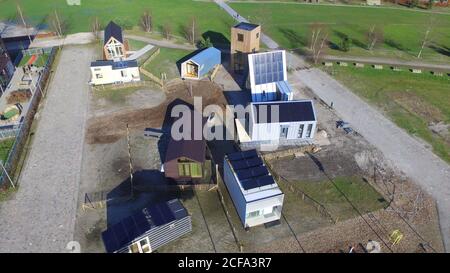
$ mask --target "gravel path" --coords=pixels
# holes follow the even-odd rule
[[[426,148],[422,142],[412,137],[352,92],[322,71],[317,69],[295,71],[294,79],[303,83],[328,104],[332,102],[337,113],[372,144],[381,151],[388,160],[436,199],[439,212],[440,224],[446,250],[450,252],[450,166]]]
[[[0,204],[0,252],[67,252],[65,248],[68,242],[73,240],[73,236],[79,186],[86,115],[88,100],[88,88],[87,84],[90,72],[88,67],[94,53],[92,47],[67,47],[62,50],[57,68],[50,86],[46,100],[38,121],[38,125],[30,152],[19,180],[19,188],[13,199]]]

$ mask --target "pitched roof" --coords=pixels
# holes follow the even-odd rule
[[[123,40],[122,31],[121,27],[116,24],[112,21],[110,21],[108,25],[106,27],[104,33],[104,44],[106,44],[111,37],[113,37],[120,42],[123,43]]]
[[[190,140],[186,139],[176,140],[171,136],[169,141],[165,159],[165,163],[166,162],[182,157],[185,157],[198,162],[205,162],[206,145],[206,141],[203,136],[203,126],[206,121],[206,119],[202,117],[202,123],[201,140],[195,140],[194,128],[184,128],[181,130],[189,130],[190,134]],[[192,122],[193,126],[195,121],[193,111],[190,111]]]
[[[203,65],[209,61],[207,60],[215,59],[213,58],[219,56],[219,61],[220,59],[221,54],[220,50],[217,49],[213,47],[210,47],[203,50],[188,60],[186,61],[193,61],[197,64],[199,65]]]
[[[316,117],[312,100],[299,100],[297,101],[288,101],[252,103],[254,114],[256,119],[256,123],[264,123],[287,122],[295,122],[312,121],[316,121]],[[272,108],[275,112],[278,106],[278,122],[275,116],[272,117]],[[266,114],[266,117],[263,115]]]

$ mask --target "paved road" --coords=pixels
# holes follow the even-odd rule
[[[88,89],[87,84],[90,74],[88,67],[94,53],[91,47],[65,47],[61,53],[59,63],[50,86],[46,100],[41,112],[31,149],[20,178],[18,191],[12,200],[0,204],[0,252],[64,252],[67,243],[73,239],[78,194],[80,178],[80,173],[88,96]]]
[[[149,51],[155,46],[148,44],[142,48],[132,53],[130,56],[125,59],[130,60],[135,60],[139,58],[145,54]]]
[[[374,146],[380,150],[391,163],[413,180],[437,200],[441,227],[446,251],[450,251],[450,166],[431,151],[426,148],[423,143],[415,139],[405,132],[363,100],[322,71],[317,69],[294,71],[294,78],[307,86],[323,100],[329,104],[333,102],[334,108],[341,118],[347,121]]]
[[[295,80],[307,86],[318,96],[326,102],[334,104],[334,108],[340,117],[347,121],[374,146],[379,149],[392,164],[403,172],[436,199],[437,203],[441,230],[446,251],[450,253],[450,166],[425,147],[423,143],[415,139],[349,90],[321,70],[312,68],[296,71],[292,74]],[[236,19],[236,12],[221,0],[214,0],[232,16]],[[294,63],[302,63],[303,59],[299,56],[291,55]],[[278,48],[273,45],[269,48]],[[270,43],[271,39],[266,36]]]
[[[369,57],[347,56],[335,56],[327,55],[322,57],[324,60],[335,61],[358,62],[374,64],[380,64],[396,66],[404,66],[420,68],[429,69],[436,69],[441,70],[450,71],[450,64],[440,64],[428,63],[417,60],[415,61],[407,61],[389,58]]]

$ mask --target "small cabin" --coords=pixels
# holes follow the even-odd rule
[[[270,101],[288,101],[293,99],[293,94],[292,89],[287,80],[287,75],[286,54],[284,50],[278,50],[269,52],[257,53],[248,55],[249,69],[249,78],[252,100],[253,102]]]
[[[103,56],[105,60],[121,60],[126,58],[128,49],[128,43],[124,40],[121,27],[116,24],[111,20],[105,29],[104,32]]]
[[[204,77],[217,66],[221,64],[221,51],[213,47],[208,48],[203,50],[189,59],[185,61],[181,64],[181,77],[188,79],[200,79]]]
[[[284,194],[280,189],[266,166],[256,150],[250,150],[248,151],[227,154],[224,159],[224,181],[244,228],[252,227],[277,221],[280,220],[284,198]]]
[[[90,83],[93,85],[100,85],[118,83],[123,83],[140,81],[140,76],[138,64],[136,60],[120,61],[105,61],[101,60],[92,62],[90,67],[91,69],[91,79]]]
[[[248,59],[247,55],[250,53],[257,53],[260,49],[261,27],[262,26],[245,22],[241,22],[231,28],[231,45],[230,52],[231,62],[231,66],[234,72],[238,73],[242,73],[248,69]]]
[[[107,230],[102,233],[102,237],[106,251],[109,253],[150,253],[163,246],[187,234],[192,231],[191,217],[188,213],[186,209],[178,199],[173,199],[165,202],[149,206],[142,209],[134,214],[111,226]]]

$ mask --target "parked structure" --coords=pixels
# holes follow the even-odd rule
[[[110,253],[150,253],[162,246],[171,242],[192,231],[192,227],[191,218],[187,211],[178,199],[174,199],[169,201],[144,208],[135,214],[110,227],[102,233],[102,237],[106,251]]]
[[[252,100],[253,102],[268,101],[288,101],[293,99],[293,93],[289,84],[287,81],[286,55],[284,50],[273,51],[253,54],[248,54],[249,68],[249,81],[251,90]]]
[[[163,168],[164,166],[165,177],[170,178],[178,182],[199,182],[204,181],[209,182],[208,179],[211,174],[211,161],[207,155],[207,148],[206,141],[203,136],[203,130],[202,132],[203,124],[207,121],[197,112],[191,111],[190,116],[193,122],[190,124],[194,124],[195,120],[194,113],[199,115],[202,122],[200,127],[199,137],[202,139],[196,139],[195,136],[194,128],[183,128],[183,130],[190,130],[190,135],[189,139],[175,140],[171,135],[168,145]]]
[[[140,77],[138,64],[136,60],[130,60],[128,61],[96,61],[91,63],[91,73],[92,75],[90,83],[94,85],[99,85],[117,83],[124,83],[131,82],[140,81]]]
[[[295,101],[258,102],[251,103],[251,109],[247,120],[236,120],[239,142],[253,142],[269,144],[286,145],[308,143],[312,142],[315,135],[317,124],[316,116],[314,106],[312,100],[299,100]],[[244,130],[243,124],[249,125]]]
[[[231,59],[231,66],[234,72],[238,73],[242,73],[248,69],[248,57],[247,57],[249,53],[257,53],[260,49],[260,43],[261,27],[258,25],[242,22],[231,28],[231,49],[230,53]]]
[[[181,77],[191,79],[200,79],[207,75],[210,71],[216,67],[216,66],[221,64],[221,51],[213,47],[208,48],[203,50],[191,58],[187,60],[181,64]]]
[[[103,56],[105,60],[113,60],[117,61],[126,58],[128,49],[128,43],[124,40],[121,27],[116,24],[111,20],[105,29],[104,33],[104,37]]]
[[[284,198],[284,194],[280,189],[261,158],[255,150],[235,153],[226,155],[224,159],[224,181],[244,228],[251,227],[279,220],[280,219]]]
[[[2,94],[12,77],[14,73],[14,66],[12,63],[2,39],[0,37],[0,90]]]

